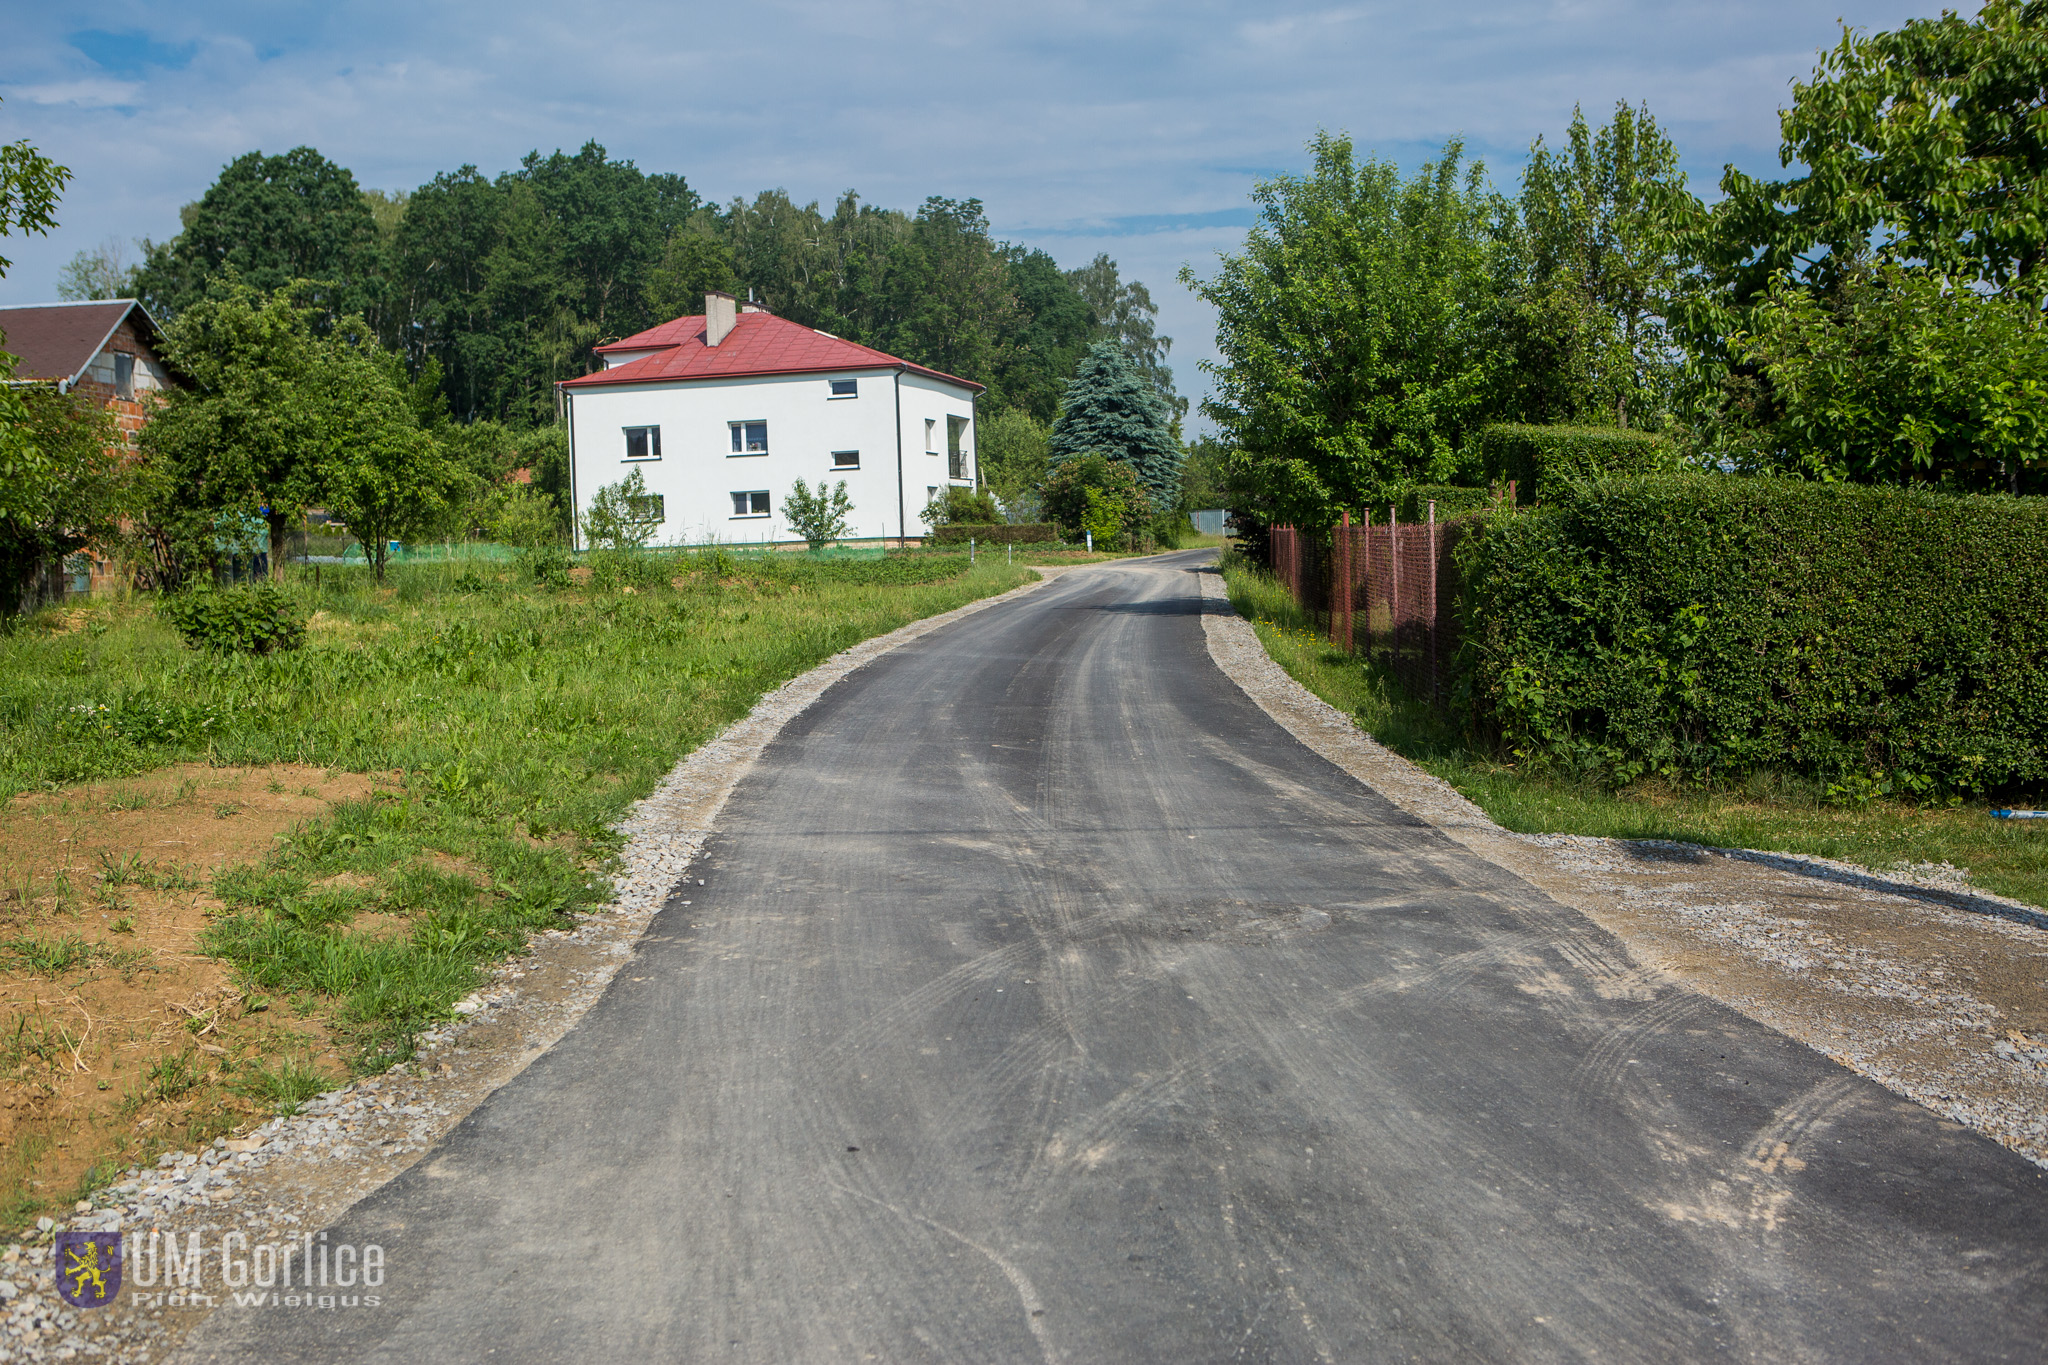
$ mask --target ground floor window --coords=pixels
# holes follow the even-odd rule
[[[665,521],[665,495],[653,494],[628,498],[628,514],[636,524],[657,525]]]
[[[765,490],[755,491],[735,491],[731,495],[735,517],[764,517],[769,515],[771,509],[769,492]]]
[[[860,465],[860,455],[858,451],[834,451],[832,455],[833,469],[858,469]]]

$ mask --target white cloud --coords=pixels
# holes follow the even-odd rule
[[[6,97],[23,99],[38,105],[95,108],[131,106],[137,102],[144,89],[142,82],[89,78],[85,79],[8,87]]]

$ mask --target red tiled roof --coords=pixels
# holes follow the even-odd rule
[[[109,300],[80,303],[0,306],[0,349],[20,358],[14,374],[17,380],[74,380],[85,370],[132,308],[139,315],[145,336],[153,337],[158,329],[135,300]]]
[[[617,367],[562,382],[562,388],[581,388],[623,384],[896,367],[981,391],[984,385],[907,362],[878,350],[832,336],[764,312],[740,312],[731,331],[717,348],[704,345],[705,319],[701,315],[678,318],[620,341],[595,348],[599,354],[655,350],[653,354]]]

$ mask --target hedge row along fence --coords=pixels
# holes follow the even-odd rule
[[[966,545],[970,539],[979,544],[993,545],[1049,543],[1056,539],[1055,529],[1051,524],[955,524],[935,527],[929,535],[932,545]]]
[[[1546,500],[1572,483],[1603,476],[1676,472],[1680,466],[1675,449],[1664,438],[1638,430],[1606,427],[1494,424],[1480,429],[1478,444],[1488,485],[1515,485],[1517,501],[1525,505]]]
[[[1476,720],[1512,750],[1627,780],[1651,771],[1692,778],[1776,768],[1885,791],[1992,790],[2038,787],[2048,779],[2048,511],[2035,500],[1976,497],[1709,475],[1607,479],[1560,489],[1546,512],[1491,520],[1464,555],[1462,689]]]
[[[1542,508],[1462,518],[1454,562],[1437,581],[1440,640],[1455,629],[1459,644],[1440,695],[1469,722],[1476,738],[1522,760],[1624,783],[1649,774],[1698,781],[1768,770],[1797,772],[1839,785],[1847,794],[2042,790],[2048,779],[2048,500],[1977,497],[1700,474],[1621,477],[1550,485]]]

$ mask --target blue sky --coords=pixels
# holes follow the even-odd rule
[[[1006,5],[805,0],[747,4],[335,3],[317,7],[196,0],[179,6],[103,0],[11,7],[0,65],[0,142],[26,137],[78,173],[49,239],[12,239],[0,303],[53,298],[57,270],[77,251],[105,240],[173,235],[178,213],[237,154],[309,144],[351,169],[365,187],[408,188],[467,161],[495,174],[529,151],[598,142],[647,169],[679,172],[713,200],[780,186],[802,201],[856,188],[868,202],[911,209],[928,194],[982,198],[1000,236],[1042,248],[1070,267],[1106,250],[1154,291],[1181,390],[1198,398],[1209,388],[1195,364],[1214,355],[1212,316],[1173,279],[1184,261],[1200,272],[1243,239],[1254,182],[1305,165],[1304,143],[1320,128],[1348,131],[1361,147],[1413,166],[1459,134],[1509,189],[1534,136],[1559,136],[1578,102],[1597,120],[1619,100],[1645,102],[1678,143],[1696,188],[1710,192],[1724,162],[1762,173],[1776,167],[1777,111],[1846,22],[1879,30],[1936,7],[1875,0],[1724,0],[1713,4],[1582,0],[1239,5],[1101,0]]]

